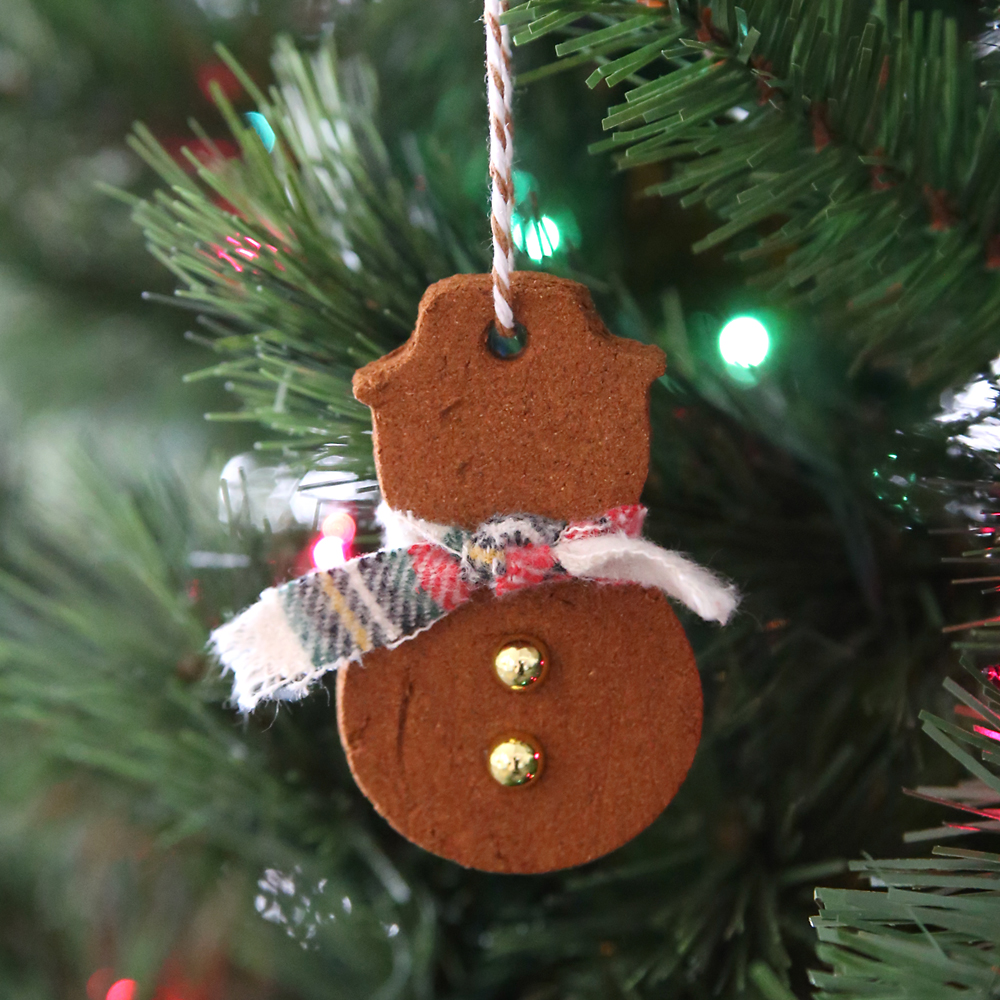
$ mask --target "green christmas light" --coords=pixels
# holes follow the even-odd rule
[[[759,366],[765,360],[770,348],[770,338],[766,328],[759,320],[750,316],[738,316],[727,322],[721,331],[719,337],[719,350],[725,362],[735,367],[747,369]]]
[[[515,197],[515,203],[519,205],[538,192],[538,185],[534,176],[528,172],[515,169],[513,172],[513,177]]]
[[[526,252],[535,263],[542,261],[545,257],[552,256],[560,246],[561,236],[558,225],[549,216],[542,216],[539,220],[529,219],[523,222],[515,217],[512,227],[512,235],[517,248]]]

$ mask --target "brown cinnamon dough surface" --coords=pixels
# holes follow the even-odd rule
[[[350,766],[359,785],[380,813],[405,837],[462,865],[498,872],[543,872],[585,863],[624,844],[654,820],[677,791],[690,765],[700,736],[702,701],[699,678],[687,637],[662,592],[570,580],[527,589],[498,599],[486,591],[396,650],[375,650],[338,674],[338,723]],[[582,285],[543,274],[518,272],[512,276],[515,318],[527,329],[527,346],[515,359],[498,359],[486,345],[493,318],[491,275],[458,276],[433,284],[423,296],[415,333],[404,346],[355,373],[355,394],[373,410],[375,456],[382,493],[390,505],[438,523],[474,528],[496,513],[529,512],[567,521],[602,513],[617,505],[638,502],[648,471],[650,385],[665,369],[661,350],[609,335]],[[538,639],[550,652],[549,674],[529,691],[513,693],[497,683],[492,658],[505,639]],[[535,736],[544,752],[543,772],[528,787],[501,787],[488,772],[489,751],[506,736]]]
[[[525,590],[497,599],[484,591],[424,633],[392,650],[376,650],[338,675],[338,724],[353,774],[362,790],[395,829],[424,848],[466,866],[497,872],[537,873],[583,864],[626,843],[655,819],[676,793],[694,757],[702,724],[702,690],[689,643],[666,598],[656,590],[571,580]],[[531,691],[514,693],[501,687],[492,674],[493,653],[506,639],[525,636],[540,639],[552,654],[548,675]],[[534,735],[546,754],[543,774],[529,787],[502,788],[489,774],[488,754],[497,741],[513,733]]]
[[[650,384],[666,370],[660,348],[613,336],[603,326],[584,285],[540,273],[516,272],[512,275],[515,318],[527,331],[527,347],[513,359],[497,359],[487,346],[487,334],[493,322],[492,275],[458,275],[433,284],[423,296],[415,331],[404,346],[355,372],[354,395],[373,409],[374,452],[382,492],[389,505],[433,521],[473,528],[496,513],[530,512],[564,520],[599,514],[616,505],[638,502],[647,475],[649,440],[648,396]]]

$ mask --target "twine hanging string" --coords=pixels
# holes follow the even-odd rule
[[[513,143],[511,52],[509,29],[500,23],[501,15],[508,9],[508,0],[485,0],[484,18],[486,39],[487,81],[490,130],[490,172],[492,185],[491,206],[491,223],[493,242],[493,294],[497,328],[501,336],[510,338],[515,335],[510,276],[514,269],[514,248],[511,235],[514,204],[514,192],[512,175]]]

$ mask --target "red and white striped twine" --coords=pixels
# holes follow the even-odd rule
[[[490,172],[492,184],[491,209],[491,222],[493,241],[493,296],[498,333],[506,337],[514,336],[514,320],[510,276],[514,268],[514,248],[511,235],[514,204],[514,191],[512,175],[513,145],[511,48],[509,29],[500,23],[500,17],[508,8],[508,0],[485,0],[484,18],[486,39],[487,80],[490,129]]]

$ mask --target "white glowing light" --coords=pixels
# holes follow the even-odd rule
[[[356,475],[341,468],[344,459],[336,454],[323,460],[322,466],[301,476],[285,465],[269,466],[261,465],[259,453],[245,453],[229,459],[220,478],[225,481],[226,490],[219,489],[219,519],[227,525],[231,516],[262,529],[266,523],[274,530],[285,530],[295,525],[309,526],[315,524],[318,503],[325,509],[333,505],[343,505],[370,497],[377,484],[374,480],[359,480]]]
[[[751,316],[740,316],[729,321],[723,328],[719,337],[719,350],[724,360],[729,364],[743,368],[755,367],[761,364],[767,356],[770,346],[770,340],[767,330],[761,322]]]
[[[970,420],[984,415],[994,410],[997,404],[997,390],[991,382],[983,377],[972,381],[959,391],[944,393],[941,400],[943,411],[934,419],[943,423]]]
[[[934,419],[944,424],[961,422],[965,424],[965,432],[948,439],[974,451],[994,456],[1000,453],[1000,420],[997,415],[1000,402],[997,390],[997,378],[1000,374],[1000,358],[996,358],[990,365],[992,378],[977,377],[960,390],[949,390],[941,395],[942,410]]]
[[[333,535],[325,535],[316,542],[312,549],[312,560],[316,569],[323,571],[343,566],[346,561],[344,540]]]

